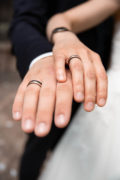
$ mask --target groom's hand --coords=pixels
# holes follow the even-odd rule
[[[34,131],[36,135],[41,137],[47,135],[50,131],[53,118],[53,114],[55,111],[55,122],[56,126],[61,128],[66,126],[69,122],[71,113],[72,102],[73,96],[72,84],[70,71],[68,69],[67,72],[67,81],[64,83],[58,83],[56,82],[56,78],[54,66],[54,61],[52,56],[43,59],[35,63],[26,75],[19,87],[14,101],[13,108],[13,116],[14,120],[21,120],[21,124],[23,131],[29,133]],[[31,84],[27,87],[28,83],[32,80],[37,80],[43,83],[41,87],[36,84]]]

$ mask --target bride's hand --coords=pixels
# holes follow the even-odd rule
[[[73,88],[74,92],[74,97],[75,101],[80,102],[84,101],[84,109],[87,111],[91,111],[94,109],[95,103],[99,106],[104,106],[106,102],[108,85],[107,75],[99,55],[91,50],[86,46],[78,39],[76,35],[71,32],[65,31],[67,32],[63,32],[54,34],[53,39],[54,43],[53,52],[55,63],[57,80],[60,82],[64,82],[66,80],[65,65],[66,64],[68,64],[68,60],[71,56],[76,55],[80,57],[71,59],[69,65],[72,75]]]
[[[67,81],[64,83],[56,83],[56,79],[54,65],[54,61],[52,56],[40,60],[33,65],[26,75],[19,87],[15,98],[12,111],[14,120],[21,120],[21,124],[23,131],[29,133],[34,131],[36,135],[41,137],[47,135],[50,131],[53,118],[53,114],[55,110],[55,114],[54,116],[56,126],[61,128],[66,126],[68,123],[70,119],[72,103],[73,96],[72,85],[71,76],[70,72],[67,72]],[[36,84],[32,84],[28,85],[28,83],[32,80],[37,80],[41,82],[42,82],[42,86],[40,87]]]

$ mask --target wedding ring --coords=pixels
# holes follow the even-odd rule
[[[73,60],[75,58],[79,59],[80,60],[81,60],[80,56],[76,55],[73,55],[69,57],[68,60],[68,65],[70,65],[71,60]]]
[[[42,86],[42,82],[41,82],[37,80],[33,80],[29,81],[29,82],[27,86],[32,85],[30,84],[35,84],[39,86],[40,88]]]

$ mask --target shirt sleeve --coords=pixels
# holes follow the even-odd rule
[[[45,33],[46,24],[48,20],[49,16],[48,8],[48,4],[46,0],[14,0],[14,14],[12,24],[11,22],[10,35],[13,47],[13,51],[15,54],[17,58],[17,67],[20,74],[22,78],[23,78],[29,68],[29,66],[32,60],[39,55],[48,52],[52,51],[52,45],[47,39]]]

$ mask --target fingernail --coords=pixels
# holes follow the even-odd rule
[[[76,98],[79,100],[83,100],[84,98],[84,94],[80,92],[79,92],[76,94]]]
[[[33,121],[29,119],[27,120],[25,120],[24,125],[25,129],[27,130],[31,130],[33,127]]]
[[[103,98],[99,100],[99,105],[103,106],[103,104],[104,106],[106,102],[104,98]]]
[[[17,120],[21,119],[21,113],[20,112],[16,112],[14,113],[13,114],[13,119]]]
[[[94,107],[94,103],[92,102],[88,102],[86,106],[87,110],[92,110]]]
[[[47,127],[46,123],[42,122],[38,125],[38,126],[36,130],[38,132],[36,133],[42,134],[46,132],[47,128]]]
[[[57,124],[60,125],[64,125],[65,123],[65,116],[62,114],[58,116],[57,119]]]
[[[64,80],[64,74],[63,76],[62,74],[58,76],[59,78],[59,80]]]
[[[59,80],[64,80],[64,76],[63,71],[59,70],[61,71],[58,71],[58,76]]]

